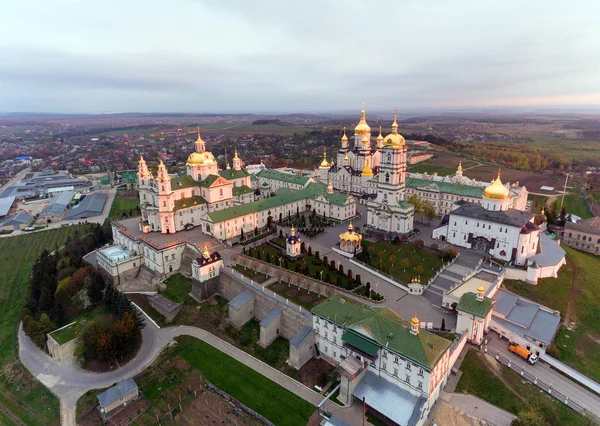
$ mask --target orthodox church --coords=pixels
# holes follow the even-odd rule
[[[433,238],[440,239],[459,246],[473,249],[487,253],[500,260],[508,262],[513,262],[517,265],[526,265],[527,261],[541,252],[540,239],[541,230],[534,222],[535,213],[523,211],[511,208],[511,191],[501,182],[499,170],[497,177],[485,188],[482,204],[458,201],[451,212],[443,218],[440,226],[433,230]]]
[[[254,201],[254,192],[251,187],[251,176],[245,169],[236,149],[233,161],[233,169],[227,164],[226,170],[220,170],[213,154],[208,151],[198,129],[198,138],[195,143],[195,151],[190,154],[186,163],[187,175],[179,177],[171,177],[161,160],[156,177],[152,175],[143,157],[140,158],[138,166],[138,178],[143,232],[157,231],[165,234],[174,233],[201,224],[201,217],[207,213]]]

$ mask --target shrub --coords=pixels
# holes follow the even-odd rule
[[[330,263],[330,267],[333,269],[335,269],[335,262],[333,259]]]
[[[420,239],[414,241],[414,245],[418,247],[419,248],[423,247],[424,245],[424,241]]]
[[[311,256],[312,256],[312,247],[309,246],[308,251],[308,255]]]
[[[317,251],[315,253],[315,258],[318,260],[320,260],[320,253],[321,252]]]
[[[327,265],[329,264],[328,260],[328,256],[324,256],[323,259],[324,264]]]
[[[350,269],[348,269],[347,274],[348,277],[351,281],[352,279],[352,270]]]
[[[360,274],[357,274],[355,278],[355,280],[360,287],[361,284],[361,278]]]
[[[451,257],[453,258],[457,256],[458,254],[458,250],[452,247],[451,247],[447,249],[447,254]]]
[[[340,273],[340,274],[344,274],[344,269],[343,264],[340,264],[339,267],[339,269],[338,269]]]
[[[430,246],[431,249],[437,250],[439,249],[439,245],[436,243],[432,243]]]

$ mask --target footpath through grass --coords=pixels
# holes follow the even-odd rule
[[[18,359],[17,334],[21,311],[27,294],[32,266],[44,249],[51,251],[64,245],[67,238],[73,238],[76,232],[81,233],[85,231],[85,226],[73,226],[11,237],[0,238],[0,325],[0,411],[4,417],[13,418],[10,422],[0,424],[23,423],[29,425],[53,425],[59,423],[59,406],[58,399],[23,367]]]
[[[536,386],[525,380],[518,374],[512,370],[496,362],[493,358],[489,358],[490,365],[494,367],[495,373],[490,369],[484,360],[484,354],[470,349],[465,356],[460,369],[463,373],[457,385],[456,391],[461,392],[465,391],[516,415],[526,407],[533,407],[543,414],[549,424],[556,426],[568,426],[577,424],[584,425],[591,424],[586,419],[553,397],[544,392]]]
[[[522,282],[511,280],[504,280],[505,286],[510,290],[525,297],[555,310],[560,311],[563,322],[548,353],[596,381],[600,383],[600,323],[600,279],[600,258],[563,246],[567,253],[567,264],[562,267],[556,279],[548,278],[540,280],[536,287]]]
[[[216,349],[204,342],[188,336],[177,338],[180,356],[184,359],[194,368],[200,371],[208,381],[232,396],[278,425],[285,426],[306,425],[316,407],[238,361]]]

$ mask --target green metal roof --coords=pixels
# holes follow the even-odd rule
[[[232,188],[232,192],[233,196],[236,196],[248,193],[253,192],[252,188],[249,187],[245,185],[243,185],[239,187],[234,187]]]
[[[179,210],[185,208],[189,208],[198,205],[206,204],[207,202],[203,197],[199,196],[193,196],[191,197],[175,200],[174,205],[174,210]]]
[[[342,340],[352,346],[372,356],[377,355],[379,348],[378,344],[351,330],[346,330],[342,336]]]
[[[299,176],[291,174],[281,172],[273,170],[261,170],[257,175],[258,178],[271,179],[300,185],[304,186],[308,182],[310,178],[305,176]]]
[[[206,188],[210,187],[220,176],[216,175],[208,175],[204,180],[198,183],[198,185]]]
[[[415,178],[408,178],[406,182],[406,187],[409,188],[424,190],[425,191],[430,190],[434,192],[448,193],[454,195],[471,197],[476,198],[482,198],[485,188],[454,183],[434,181],[430,181],[425,179]],[[431,189],[424,188],[426,187]]]
[[[224,178],[228,180],[233,180],[242,178],[249,175],[245,169],[236,170],[234,169],[228,169],[230,170],[225,169],[227,170],[223,170],[219,171],[219,175]]]
[[[410,202],[403,200],[402,200],[398,202],[398,204],[399,206],[405,209],[411,209],[409,208],[414,207]]]
[[[199,182],[195,181],[191,176],[187,175],[184,176],[172,178],[171,181],[171,187],[173,190],[176,189],[184,189],[186,188],[199,186]]]
[[[476,293],[469,292],[462,295],[456,308],[456,310],[481,318],[485,318],[494,305],[495,301],[492,299],[485,297],[483,301],[478,301]]]
[[[253,202],[212,212],[208,214],[213,223],[218,223],[246,215],[267,210],[304,199],[315,199],[319,195],[325,195],[328,200],[333,204],[341,203],[342,206],[348,196],[341,194],[326,194],[326,185],[311,183],[308,187],[298,190],[294,190],[287,188],[281,188],[274,196]],[[332,198],[327,198],[328,195]]]
[[[449,340],[421,328],[416,336],[410,332],[410,324],[389,308],[370,306],[348,298],[335,294],[310,310],[312,313],[333,322],[337,325],[361,334],[370,341],[376,342],[380,347],[400,355],[430,370],[435,366],[451,344]]]

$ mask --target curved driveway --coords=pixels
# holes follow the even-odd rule
[[[148,321],[143,331],[143,342],[137,356],[126,365],[115,371],[104,373],[93,373],[85,371],[72,362],[61,364],[56,362],[33,344],[23,331],[21,325],[19,329],[19,355],[22,362],[33,375],[59,397],[61,404],[61,424],[71,426],[75,426],[75,411],[78,398],[89,390],[104,388],[136,375],[153,362],[164,348],[177,336],[186,335],[192,336],[204,341],[219,350],[229,355],[316,406],[322,400],[322,396],[286,375],[208,332],[199,328],[188,326],[176,326],[159,329]],[[342,418],[352,419],[351,408],[343,409],[328,401],[325,409]]]

